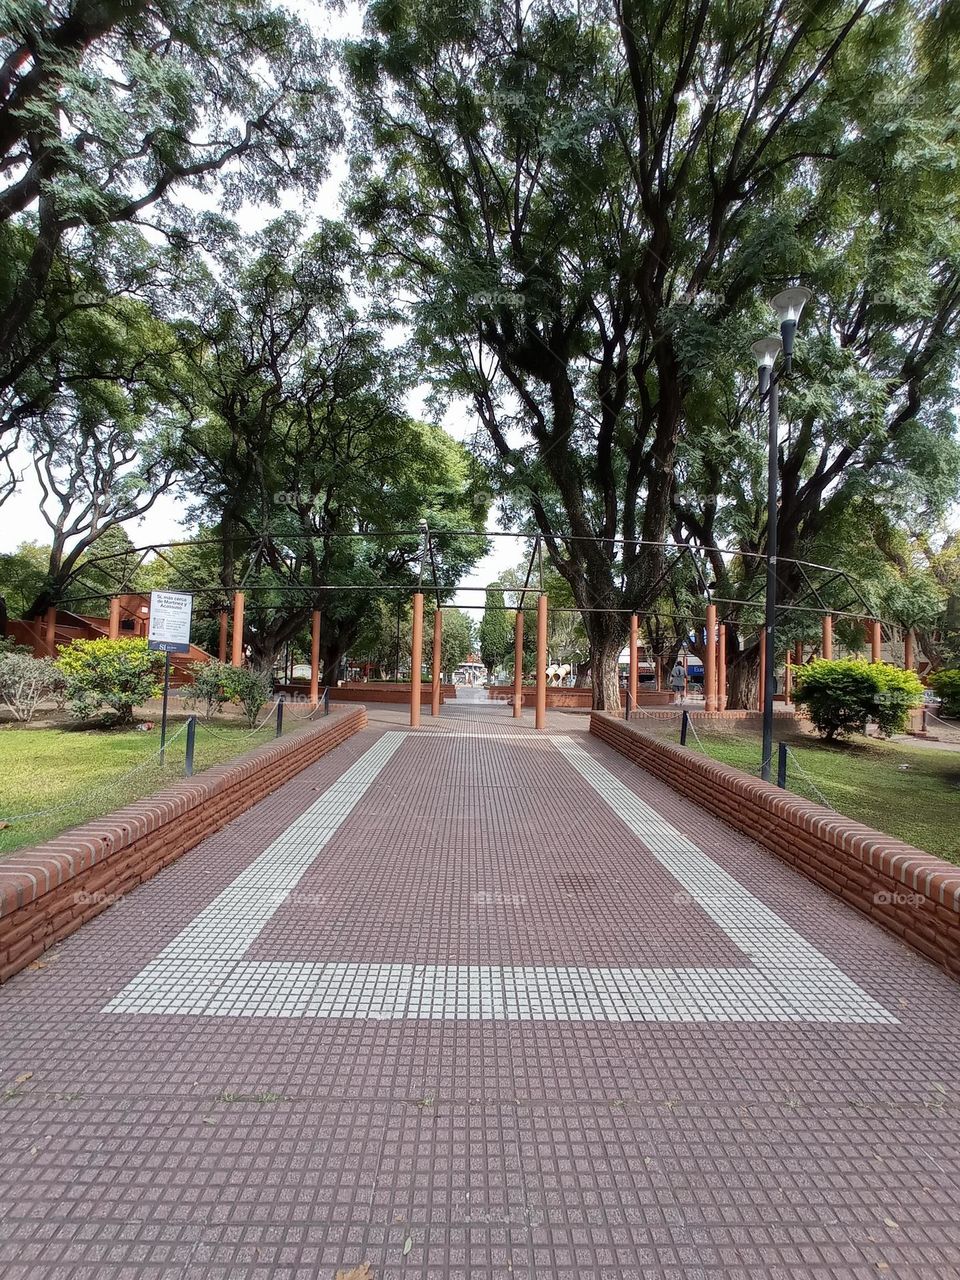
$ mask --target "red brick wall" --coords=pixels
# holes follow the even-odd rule
[[[212,768],[116,812],[76,828],[40,846],[11,855],[0,862],[0,984],[122,896],[198,844],[366,725],[365,708],[339,708],[321,722],[254,750],[232,762]]]
[[[629,759],[766,848],[942,966],[954,976],[960,976],[960,868],[905,843],[683,747],[660,741],[637,726],[596,711],[591,717],[591,732]]]

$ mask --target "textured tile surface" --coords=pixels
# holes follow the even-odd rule
[[[551,742],[515,726],[501,707],[452,707],[414,738],[388,715],[303,774],[0,989],[0,1274],[6,1277],[315,1277],[368,1258],[378,1277],[594,1277],[947,1278],[960,1275],[957,1031],[960,993],[944,976],[858,915],[582,733],[578,716],[551,716]],[[139,998],[161,1006],[128,1013]]]

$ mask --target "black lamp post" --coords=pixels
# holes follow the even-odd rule
[[[804,305],[812,296],[811,291],[803,287],[794,287],[781,291],[770,301],[780,320],[780,334],[763,339],[753,344],[752,349],[757,362],[760,397],[767,397],[769,408],[768,454],[768,492],[764,650],[765,654],[763,700],[761,778],[769,782],[771,774],[773,745],[773,710],[776,687],[775,652],[775,629],[777,594],[778,512],[779,378],[791,372],[794,341],[798,320]],[[776,357],[782,350],[783,356],[782,373],[774,369]]]

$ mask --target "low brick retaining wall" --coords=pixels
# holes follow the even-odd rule
[[[591,717],[591,733],[653,775],[760,844],[880,924],[954,975],[960,977],[960,869],[901,841],[690,750],[643,733],[636,725],[596,711]]]
[[[0,984],[111,904],[222,827],[366,725],[365,709],[339,708],[321,722],[260,747],[231,762],[214,767],[104,817],[92,821],[32,849],[17,852],[0,861]]]
[[[410,684],[364,682],[329,687],[330,701],[338,702],[409,704],[411,695]],[[275,691],[307,701],[309,697],[309,684],[296,682],[276,685]],[[426,676],[421,685],[420,704],[430,706],[432,699],[432,684]],[[457,696],[453,685],[441,684],[441,705],[449,698]]]

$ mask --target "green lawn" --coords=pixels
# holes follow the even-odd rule
[[[877,741],[857,741],[831,747],[807,736],[791,736],[787,788],[809,799],[827,803],[839,812],[960,865],[960,752]],[[706,731],[697,725],[697,736],[705,751],[714,758],[752,773],[759,773],[760,739],[749,735]],[[697,739],[690,733],[687,745],[699,750]],[[678,732],[670,727],[670,740],[678,741]]]
[[[168,749],[164,766],[158,761],[159,725],[151,731],[123,730],[0,727],[0,822],[7,824],[0,831],[0,855],[46,840],[73,826],[106,813],[167,786],[184,775],[185,723],[177,720],[168,727]],[[208,727],[198,723],[194,762],[194,774],[273,739],[276,728],[272,722],[252,734],[239,722],[219,721]],[[301,722],[287,715],[284,725],[285,734],[301,727]]]

